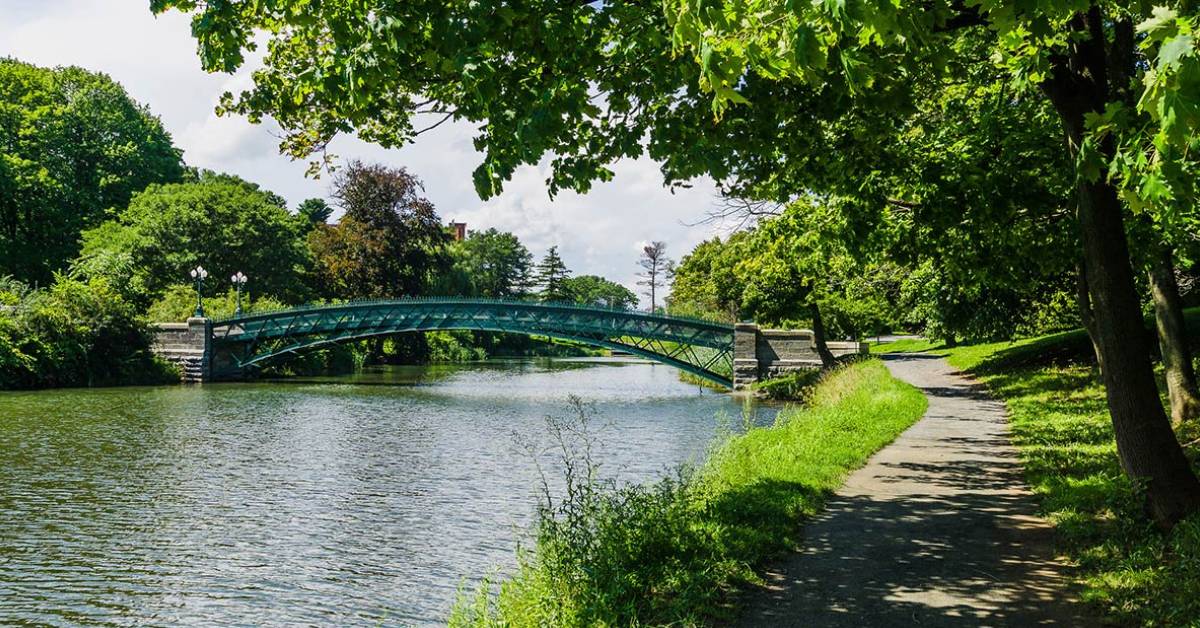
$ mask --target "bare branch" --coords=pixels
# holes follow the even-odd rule
[[[437,122],[427,127],[418,130],[413,133],[414,137],[437,128],[449,120],[454,116],[454,112],[449,112]]]
[[[729,223],[734,223],[730,231],[738,231],[752,226],[764,217],[779,216],[783,211],[785,204],[773,201],[752,199],[733,196],[718,196],[712,207],[706,212],[705,216],[696,222],[682,224],[689,227],[710,224],[716,224],[724,227]]]

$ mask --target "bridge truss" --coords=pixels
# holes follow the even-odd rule
[[[213,321],[214,347],[220,365],[215,373],[218,377],[315,348],[371,337],[407,332],[450,330],[471,330],[544,336],[622,351],[670,365],[723,386],[732,385],[733,326],[715,322],[625,310],[563,304],[520,301],[453,298],[429,298],[361,302],[303,307]]]

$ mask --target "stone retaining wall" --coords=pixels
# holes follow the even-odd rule
[[[735,323],[733,372],[734,389],[742,389],[761,379],[774,377],[801,370],[821,368],[821,360],[815,349],[812,330],[779,330],[761,329],[754,323]],[[825,343],[835,356],[869,353],[866,343],[834,341]]]

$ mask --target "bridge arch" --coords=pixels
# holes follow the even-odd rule
[[[405,332],[468,330],[546,336],[630,353],[664,363],[727,387],[732,385],[734,330],[732,325],[696,319],[601,307],[524,301],[459,298],[411,298],[301,307],[213,321],[214,376],[220,377],[306,350],[362,339]]]

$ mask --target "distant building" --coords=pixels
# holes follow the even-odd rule
[[[452,221],[448,224],[452,235],[455,241],[460,241],[465,239],[467,235],[467,223]]]

